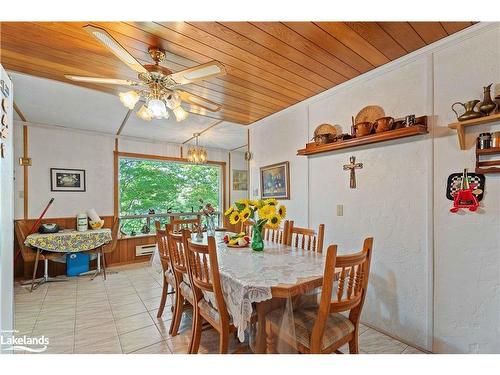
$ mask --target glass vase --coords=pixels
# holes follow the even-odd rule
[[[263,223],[257,223],[253,225],[251,246],[254,251],[262,251],[264,250],[264,246],[262,232],[265,222]]]
[[[207,215],[206,220],[207,236],[215,236],[216,228],[215,223],[214,216],[208,216]]]

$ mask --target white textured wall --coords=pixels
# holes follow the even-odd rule
[[[488,174],[483,211],[478,214],[453,215],[448,211],[451,205],[444,195],[447,176],[466,167],[474,169],[474,150],[462,151],[458,148],[456,134],[445,126],[454,120],[450,107],[451,103],[482,97],[482,85],[500,82],[500,26],[496,25],[480,25],[367,74],[254,124],[251,130],[251,144],[254,160],[251,165],[252,194],[257,186],[260,166],[286,160],[291,162],[292,196],[287,204],[290,208],[290,217],[314,227],[321,223],[326,224],[326,242],[339,244],[341,253],[359,250],[364,237],[371,235],[375,238],[369,291],[362,320],[407,342],[437,352],[500,352],[500,243],[499,204],[500,178]],[[352,115],[369,104],[380,104],[388,114],[397,117],[410,113],[431,115],[431,135],[394,141],[310,157],[297,157],[296,153],[311,137],[315,127],[324,122],[341,125],[348,133]],[[349,189],[349,176],[342,168],[352,154],[365,168],[356,171],[358,186],[356,190]],[[468,139],[470,148],[479,132],[498,129],[500,124],[474,128]],[[336,204],[344,204],[344,217],[336,216]]]
[[[500,353],[500,175],[486,174],[486,187],[481,212],[477,214],[453,214],[449,212],[450,202],[444,198],[444,187],[449,174],[473,166],[475,161],[474,144],[476,136],[483,131],[500,131],[500,121],[495,125],[484,125],[467,130],[467,151],[458,150],[456,136],[445,126],[455,119],[449,105],[456,101],[464,101],[482,97],[482,87],[491,83],[500,84],[500,27],[451,45],[434,54],[434,91],[436,123],[434,146],[435,264],[435,279],[434,350],[441,352]]]
[[[95,208],[100,215],[113,215],[113,159],[114,137],[48,126],[41,126],[34,124],[28,124],[29,140],[29,155],[32,159],[32,165],[29,169],[29,218],[38,217],[52,196],[56,199],[45,217],[64,217],[75,216],[89,208]],[[50,168],[70,168],[86,170],[86,192],[50,192]],[[180,145],[159,142],[149,142],[131,139],[120,139],[119,144],[119,151],[126,152],[177,157],[180,157]],[[23,218],[23,168],[16,163],[15,170],[16,177],[15,186],[15,218]],[[15,143],[15,160],[22,156],[23,149],[22,122],[16,122]],[[228,162],[228,150],[208,149],[208,160],[221,161]],[[226,187],[230,187],[228,175],[226,170]],[[233,153],[238,160],[239,153]]]
[[[260,121],[258,126],[253,127],[251,131],[251,150],[253,157],[250,163],[250,195],[252,199],[260,197],[260,167],[285,161],[290,161],[290,172],[291,178],[290,195],[291,199],[282,201],[287,207],[287,215],[295,220],[296,225],[300,226],[307,225],[307,214],[308,210],[307,189],[308,162],[306,158],[299,158],[295,157],[297,149],[302,148],[308,138],[307,121],[307,106],[298,106],[291,110],[282,112],[279,116],[273,117]]]

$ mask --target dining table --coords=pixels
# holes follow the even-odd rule
[[[265,316],[270,310],[278,307],[283,309],[282,328],[293,336],[294,332],[293,314],[294,300],[298,296],[309,295],[314,297],[318,295],[318,288],[322,286],[325,258],[324,254],[313,251],[299,249],[288,245],[264,240],[264,251],[255,251],[248,247],[237,248],[228,246],[223,240],[224,234],[233,234],[226,232],[216,232],[214,237],[217,245],[217,256],[222,290],[228,311],[237,330],[237,336],[241,343],[245,340],[245,333],[250,334],[253,348],[256,353],[265,353]],[[202,239],[197,239],[196,235],[192,234],[192,241],[196,243],[207,243],[207,236],[205,232]],[[205,297],[216,307],[216,302],[212,294],[206,292]],[[253,313],[257,314],[257,326],[251,324]],[[153,264],[158,264],[159,258],[156,254],[152,260]]]

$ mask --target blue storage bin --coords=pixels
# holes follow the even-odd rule
[[[67,272],[67,276],[76,276],[81,273],[89,271],[90,254],[82,253],[72,253],[66,255]]]

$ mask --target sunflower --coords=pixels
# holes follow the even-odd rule
[[[286,216],[286,207],[284,205],[280,205],[278,208],[278,215],[282,218],[280,219],[284,219]]]
[[[232,205],[231,207],[230,207],[225,211],[224,215],[227,216],[231,215],[235,209]]]
[[[252,213],[251,209],[249,207],[245,207],[240,213],[241,222],[243,222],[247,221],[250,217]]]
[[[241,217],[239,212],[235,210],[232,210],[234,211],[230,214],[229,219],[230,223],[234,225],[235,224],[236,224],[240,221]]]
[[[249,205],[250,203],[250,206],[258,207],[259,201],[260,200],[250,200]]]
[[[275,206],[269,205],[264,205],[263,207],[259,209],[258,214],[259,212],[259,218],[262,219],[268,219],[271,215],[275,214]]]
[[[269,198],[264,201],[264,204],[273,206],[277,206],[278,202],[275,198]]]
[[[246,199],[241,199],[235,202],[235,203],[237,207],[240,211],[246,209],[244,208],[248,208],[250,203],[250,200]]]
[[[278,229],[280,225],[281,221],[281,216],[275,213],[276,214],[272,214],[268,219],[268,223],[267,221],[268,226],[272,229]]]

